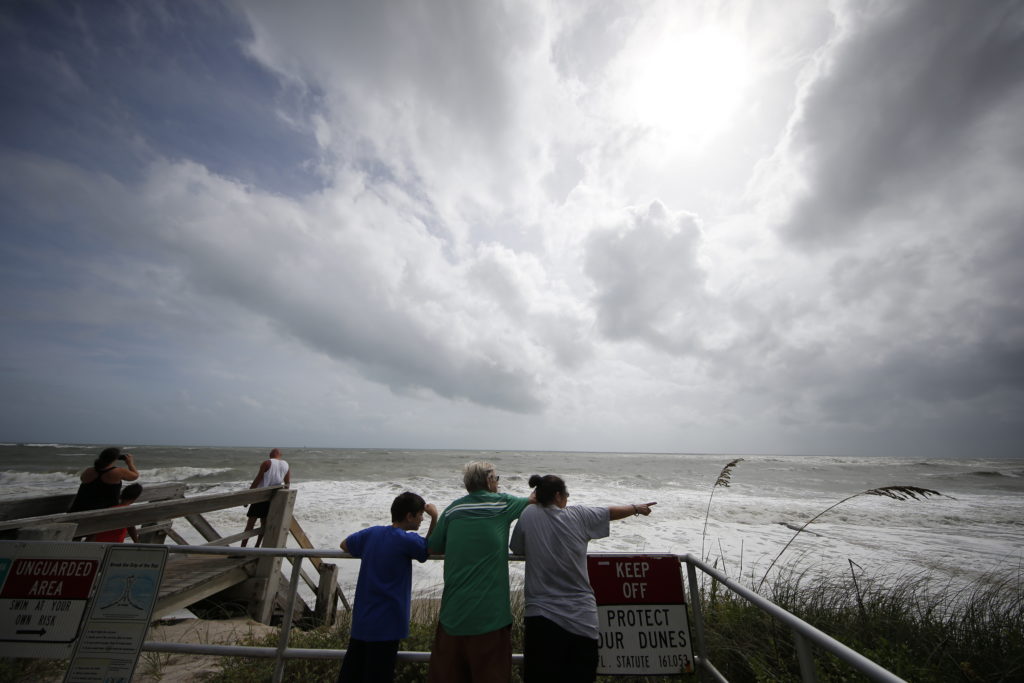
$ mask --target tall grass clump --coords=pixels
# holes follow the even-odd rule
[[[743,457],[732,460],[724,466],[715,482],[712,486],[709,498],[704,521],[701,538],[701,545],[700,558],[703,562],[707,560],[704,554],[705,541],[708,522],[712,501],[716,490],[720,487],[729,487],[730,485],[732,471],[739,463],[743,461]]]
[[[993,573],[967,585],[950,581],[940,584],[922,573],[885,578],[811,575],[807,570],[799,571],[785,568],[777,574],[765,597],[906,680],[933,683],[962,680],[968,683],[1024,680],[1024,579],[1019,568]],[[705,627],[710,661],[731,681],[799,680],[799,667],[791,631],[731,592],[719,597],[713,607],[705,600]],[[814,648],[819,681],[861,680],[846,663],[818,648]]]

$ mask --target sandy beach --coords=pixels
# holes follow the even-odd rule
[[[250,636],[257,638],[277,632],[277,628],[245,618],[218,620],[189,619],[173,622],[158,622],[151,626],[146,639],[150,641],[185,643],[234,645],[240,644]],[[181,683],[200,680],[217,671],[220,658],[202,655],[144,652],[140,656],[133,679],[136,683]]]

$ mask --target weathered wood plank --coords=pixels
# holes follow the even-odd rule
[[[17,540],[23,540],[66,541],[73,541],[76,524],[69,524],[51,523],[53,524],[41,525],[17,530]]]
[[[56,495],[21,497],[0,501],[0,520],[9,520],[65,513],[76,493],[54,494]],[[184,497],[187,487],[184,483],[171,482],[163,484],[145,485],[138,502],[154,502]]]
[[[320,568],[320,582],[316,590],[316,597],[314,615],[315,623],[329,626],[333,626],[337,613],[337,602],[340,589],[338,584],[339,570],[336,564],[323,563]]]
[[[15,529],[43,524],[73,522],[78,524],[77,537],[102,531],[150,522],[156,522],[259,502],[271,499],[276,491],[283,487],[256,488],[221,494],[211,494],[180,499],[92,511],[49,515],[13,520],[0,521],[0,531]]]
[[[314,549],[315,547],[303,530],[297,519],[293,517],[289,530],[300,546],[305,549]],[[309,559],[320,574],[320,583],[322,586],[324,568],[332,566],[323,562],[322,558],[316,557],[310,557]],[[350,606],[344,593],[341,589],[339,584],[337,591],[346,610],[350,610]],[[320,588],[313,585],[311,580],[303,571],[303,577],[308,585],[319,593]]]
[[[216,594],[248,579],[256,564],[256,558],[236,558],[194,555],[173,557],[167,564],[153,616],[154,619],[192,604],[202,599]]]
[[[290,528],[296,495],[296,490],[274,490],[266,519],[262,543],[262,547],[285,548]],[[256,620],[266,624],[270,624],[277,588],[274,577],[280,576],[281,557],[266,557],[259,559],[255,577],[256,594],[255,599],[250,605],[250,615]]]
[[[186,515],[186,519],[200,534],[206,541],[216,541],[222,537],[201,514]]]

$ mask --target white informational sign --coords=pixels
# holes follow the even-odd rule
[[[103,545],[88,543],[27,541],[0,541],[0,655],[7,657],[21,657],[45,659],[66,659],[71,655],[105,550]]]
[[[66,676],[65,683],[130,683],[157,599],[168,552],[166,548],[144,548],[131,545],[110,545],[103,562],[100,581],[93,599]]]
[[[693,672],[693,659],[680,564],[676,555],[616,555],[597,554],[588,556],[588,573],[596,597],[600,629],[598,673],[606,675],[667,675]]]

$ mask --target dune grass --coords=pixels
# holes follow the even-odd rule
[[[926,683],[956,681],[971,683],[1024,680],[1024,572],[1019,568],[989,575],[971,583],[937,583],[924,575],[906,575],[895,577],[825,576],[783,567],[764,588],[764,596],[907,680]],[[714,585],[702,596],[709,660],[733,683],[800,680],[799,666],[790,631],[739,597]],[[423,601],[415,606],[410,638],[400,644],[403,650],[430,651],[437,617],[437,601]],[[222,672],[210,680],[219,683],[249,683],[269,678],[274,661],[237,658],[226,660]],[[332,629],[293,632],[291,646],[344,649],[348,638],[347,615]],[[340,662],[288,661],[285,674],[288,681],[335,681]],[[822,683],[866,680],[841,661],[815,648],[816,673]],[[426,681],[426,664],[398,664],[396,682]],[[598,677],[605,683],[637,681],[693,681],[692,675],[664,677]],[[516,593],[513,650],[522,652],[522,601]],[[244,643],[252,645],[275,646],[275,637]],[[522,681],[519,669],[513,668],[513,681]]]
[[[925,575],[907,575],[891,578],[810,576],[809,572],[782,571],[763,593],[770,600],[905,679],[924,682],[964,681],[971,683],[1024,680],[1024,574],[1017,568],[985,576],[974,583],[960,585],[950,582],[939,585]],[[705,612],[709,658],[730,681],[799,680],[799,668],[789,630],[730,593],[719,594],[713,607]],[[820,681],[864,680],[840,660],[821,651],[816,651],[817,673]]]

